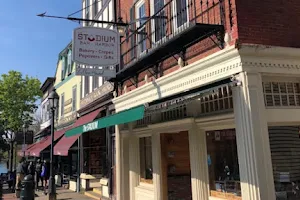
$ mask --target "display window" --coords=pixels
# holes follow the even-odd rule
[[[241,195],[240,178],[238,159],[237,151],[236,134],[234,128],[229,130],[219,130],[206,132],[207,154],[207,160],[209,175],[209,182],[210,196],[211,196],[223,199],[233,200],[240,200],[242,199]]]

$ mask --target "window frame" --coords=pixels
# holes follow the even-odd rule
[[[153,184],[153,155],[152,150],[153,146],[152,141],[152,136],[150,135],[144,135],[138,138],[139,140],[139,165],[140,173],[139,177],[140,183],[145,184]],[[142,169],[141,171],[142,166],[142,162],[141,157],[142,157],[141,153],[144,152],[140,149],[142,148],[141,143],[141,138],[144,142],[144,151],[145,153],[144,158],[146,154],[145,150],[150,147],[146,145],[145,142],[146,138],[148,138],[149,139],[151,144],[150,148],[151,158],[152,177],[152,179],[147,179],[146,177],[142,177]],[[147,162],[145,158],[144,169],[146,174],[146,168]]]
[[[63,55],[61,58],[61,80],[64,80],[65,78],[65,58]]]
[[[63,92],[61,95],[60,102],[61,108],[60,106],[60,110],[61,114],[60,112],[61,115],[59,116],[64,117],[64,106],[65,100],[64,99],[65,95]]]
[[[147,21],[145,20],[139,20],[143,17],[146,17],[146,7],[145,0],[141,0],[137,2],[135,6],[135,13],[136,19],[138,19],[136,23],[136,28],[141,27],[139,26],[143,25],[141,29],[140,28],[140,32],[146,32],[146,27],[144,23]],[[147,36],[146,36],[142,34],[136,34],[136,38],[137,48],[138,52],[137,55],[140,56],[146,53],[147,49]],[[143,16],[140,16],[140,11],[141,7],[144,7],[144,12]],[[144,47],[144,48],[141,47],[145,46]],[[143,41],[141,40],[144,39]],[[143,42],[140,42],[141,41]]]
[[[73,112],[77,110],[77,85],[76,85],[72,87],[72,110]],[[75,90],[75,95],[74,93]]]
[[[183,1],[181,0],[175,0],[172,2],[173,20],[174,20],[173,23],[173,34],[176,34],[181,31],[184,30],[184,27],[187,27],[189,23],[189,13],[188,4],[189,4],[188,0],[185,0],[187,9],[186,12],[186,22],[185,22],[179,26],[178,25],[178,19],[177,8],[178,2],[176,1]]]
[[[66,74],[70,75],[72,72],[72,52],[73,51],[69,50],[67,56],[67,69],[68,73]]]
[[[152,41],[154,46],[151,47],[154,48],[159,44],[166,40],[166,34],[161,38],[156,41],[156,31],[155,26],[156,20],[160,20],[158,19],[151,19],[151,32],[152,36],[151,34]],[[150,16],[152,16],[156,13],[155,8],[155,0],[151,0],[150,5]],[[159,1],[163,1],[163,5],[162,7],[166,4],[166,0],[161,0]],[[165,29],[167,28],[166,26]]]

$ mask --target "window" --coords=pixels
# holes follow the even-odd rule
[[[154,37],[155,42],[157,42],[165,37],[166,27],[163,16],[165,16],[164,5],[164,0],[153,0],[154,2],[154,14],[156,14],[156,16],[162,16],[162,18],[158,18],[154,20],[154,25],[155,23],[154,30],[155,34]]]
[[[93,90],[99,87],[99,77],[98,76],[94,76],[92,77],[93,81]]]
[[[89,82],[90,84],[89,76],[85,76],[84,79],[84,95],[85,97],[88,93],[89,95],[89,84],[90,86]]]
[[[94,12],[93,16],[95,17],[97,15],[98,11],[98,2],[99,4],[98,0],[94,0],[93,3],[93,12]]]
[[[130,38],[130,57],[132,61],[135,57],[135,34],[129,33],[130,37],[129,40]],[[131,7],[130,10],[130,22],[134,21],[135,19],[134,11],[134,7]],[[135,30],[135,23],[131,23],[130,26],[130,30]]]
[[[176,6],[175,4],[176,9],[174,13],[176,13],[174,17],[175,19],[176,27],[178,28],[185,24],[187,21],[187,8],[188,10],[187,4],[187,0],[176,0]]]
[[[145,19],[141,19],[146,17],[145,8],[145,3],[143,2],[139,3],[138,3],[136,7],[136,18],[138,19],[137,24],[137,28],[140,27],[142,27],[139,30],[140,34],[137,34],[138,48],[139,54],[144,52],[145,50],[146,52],[146,35],[142,33],[146,33],[146,28],[144,24],[146,21]]]
[[[68,73],[69,75],[72,71],[72,60],[71,56],[72,54],[71,50],[68,51],[67,66]]]
[[[61,57],[61,64],[62,62],[61,67],[61,80],[64,80],[65,76],[65,58],[63,57]]]
[[[61,111],[61,117],[65,116],[64,115],[64,94],[62,94],[61,97],[61,105],[60,103],[61,107],[60,109]]]
[[[77,86],[74,86],[72,89],[72,111],[76,111],[77,107],[76,103],[77,105]]]
[[[90,7],[89,8],[90,4],[90,0],[86,0],[85,9],[85,16],[86,14],[85,18],[88,19],[90,19],[90,11],[89,13]],[[89,22],[86,22],[86,26],[90,25],[89,24]]]
[[[269,127],[269,137],[271,154],[273,171],[274,182],[276,199],[281,200],[296,200],[300,199],[300,166],[299,162],[300,156],[300,143],[299,126],[277,126],[275,127]]]
[[[139,142],[140,146],[140,180],[141,182],[152,183],[152,147],[151,136],[147,137],[140,138]]]
[[[229,130],[211,131],[206,133],[207,151],[209,178],[210,196],[217,197],[221,197],[225,199],[233,199],[242,200],[241,194],[240,181],[239,167],[238,160],[236,138],[236,134],[234,128]]]

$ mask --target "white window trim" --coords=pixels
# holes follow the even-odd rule
[[[148,49],[153,49],[157,47],[161,44],[165,42],[167,37],[165,36],[161,39],[155,42],[155,19],[151,19],[151,31],[152,35],[151,37],[152,41],[151,48]],[[154,0],[151,0],[150,3],[150,16],[153,16],[155,14],[154,9]],[[166,4],[166,0],[164,0],[164,5]]]
[[[143,36],[139,34],[136,34],[137,50],[137,56],[140,57],[146,53],[147,51],[147,41],[146,43],[145,50],[143,51],[141,51],[140,46],[141,44],[139,42],[139,37]],[[142,17],[140,16],[139,15],[139,9],[142,5],[146,6],[145,4],[145,0],[141,0],[137,2],[135,6],[135,13],[136,19],[140,19]],[[139,27],[141,23],[140,20],[137,20],[136,25],[136,27]],[[145,11],[146,13],[146,9],[145,7]],[[145,16],[146,18],[146,14],[145,12]]]
[[[187,22],[186,22],[180,26],[178,28],[177,25],[177,18],[174,17],[177,15],[177,11],[176,7],[177,9],[177,0],[173,0],[172,5],[172,7],[173,13],[175,13],[176,13],[176,14],[174,14],[173,15],[173,21],[174,19],[173,26],[173,35],[176,35],[182,31],[185,30],[186,26],[187,28],[189,24],[189,11],[188,6],[189,2],[190,1],[186,0],[187,12],[186,10],[187,14]]]
[[[72,110],[73,112],[77,110],[77,99],[78,101],[77,96],[77,85],[76,85],[72,87]],[[75,104],[75,110],[74,107],[74,101],[76,101]],[[74,89],[75,91],[75,97],[74,94]]]

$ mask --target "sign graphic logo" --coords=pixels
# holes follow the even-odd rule
[[[120,56],[120,40],[119,33],[115,30],[93,27],[79,27],[74,30],[73,35],[73,43],[72,47],[73,49],[72,53],[73,57],[73,61],[79,64],[87,65],[92,66],[113,66],[119,64]]]

